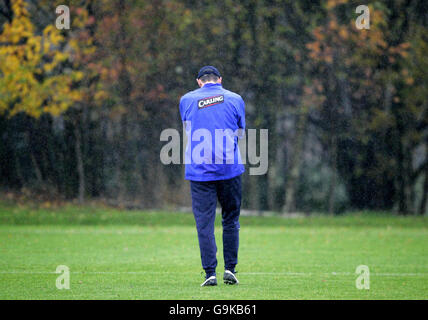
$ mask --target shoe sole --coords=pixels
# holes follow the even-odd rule
[[[223,279],[225,284],[230,285],[234,285],[239,283],[239,282],[233,275],[229,274],[225,274]]]
[[[210,286],[217,286],[217,280],[213,277],[211,278],[214,278],[209,280],[207,279],[202,285],[201,283],[201,287]]]
[[[232,280],[224,280],[224,283],[227,285],[233,285],[237,284],[237,282]]]
[[[212,286],[217,286],[217,283],[206,283],[208,284],[201,285],[201,287]]]

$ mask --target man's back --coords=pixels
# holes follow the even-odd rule
[[[244,102],[240,96],[221,87],[222,78],[218,70],[212,66],[206,66],[200,69],[196,79],[200,89],[195,90],[183,96],[180,101],[180,113],[186,129],[186,134],[188,138],[186,152],[186,179],[190,180],[190,188],[192,200],[192,209],[195,219],[201,256],[202,267],[205,271],[205,280],[200,286],[216,286],[217,249],[214,233],[217,200],[222,207],[223,251],[225,272],[223,279],[224,283],[235,285],[239,283],[235,275],[235,267],[238,263],[239,233],[240,226],[239,221],[242,192],[241,174],[244,172],[237,141],[245,126],[245,107]]]
[[[188,93],[181,98],[180,103],[180,112],[182,120],[186,123],[186,132],[188,136],[188,143],[186,151],[186,180],[202,181],[223,180],[232,178],[244,172],[244,167],[241,160],[237,143],[238,138],[237,135],[238,129],[245,129],[245,105],[243,99],[237,94],[223,88],[220,83],[207,83],[202,87]]]

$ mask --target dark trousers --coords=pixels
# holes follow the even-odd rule
[[[225,269],[233,271],[238,261],[239,233],[240,226],[239,221],[242,191],[241,190],[241,176],[236,177],[228,180],[208,181],[203,182],[195,181],[190,181],[192,201],[192,207],[196,223],[197,230],[202,263],[202,266],[208,276],[214,275],[217,264],[216,254],[217,250],[214,233],[214,227],[217,198],[222,208],[223,246],[223,254],[225,265]]]

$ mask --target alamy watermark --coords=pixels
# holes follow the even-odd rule
[[[249,130],[238,129],[234,131],[230,129],[215,129],[214,138],[208,129],[200,128],[192,130],[192,125],[190,121],[185,121],[183,128],[184,138],[181,137],[179,131],[173,128],[164,129],[161,133],[160,137],[160,141],[167,141],[160,151],[160,160],[164,165],[177,164],[232,164],[236,163],[241,164],[246,164],[247,160],[250,165],[249,172],[250,175],[263,175],[267,173],[268,169],[268,129],[247,129]],[[239,152],[235,152],[235,140],[238,139],[238,144]]]
[[[56,281],[56,288],[60,290],[65,289],[70,289],[70,270],[68,266],[62,265],[58,265],[60,266],[57,266],[55,273],[60,274],[57,278]]]
[[[60,14],[59,15],[56,20],[55,24],[57,29],[61,30],[64,29],[69,30],[70,28],[70,10],[68,6],[64,5],[59,5],[56,9],[56,14]]]
[[[369,290],[370,288],[370,271],[368,266],[364,265],[359,265],[356,269],[355,273],[359,275],[356,280],[356,288],[360,290],[362,289]]]
[[[370,29],[370,10],[368,6],[364,5],[360,5],[356,8],[355,12],[358,14],[360,14],[357,18],[355,24],[356,22],[356,28],[360,30],[365,29]]]

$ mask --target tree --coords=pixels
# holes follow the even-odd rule
[[[0,56],[2,57],[0,67],[0,114],[5,114],[10,117],[22,112],[36,118],[45,113],[59,115],[79,100],[81,96],[78,90],[72,88],[73,82],[78,81],[82,78],[83,73],[72,70],[57,71],[69,56],[63,49],[64,38],[53,25],[46,26],[41,35],[37,35],[29,15],[25,1],[17,0],[12,3],[12,20],[4,24],[0,39]]]
[[[4,24],[0,39],[0,56],[2,57],[0,67],[0,113],[11,118],[21,113],[37,119],[46,114],[57,117],[63,114],[72,107],[77,107],[87,102],[89,96],[92,100],[91,89],[94,85],[90,83],[94,77],[92,68],[81,68],[88,61],[88,57],[94,52],[91,40],[82,33],[82,29],[88,22],[88,17],[83,9],[77,12],[74,22],[75,31],[72,36],[62,34],[52,23],[42,28],[41,35],[31,20],[28,5],[25,1],[18,0],[13,2],[11,9],[10,20]],[[81,152],[81,135],[78,129],[76,119],[75,132],[77,168],[79,179],[79,200],[83,201],[85,190],[84,183],[85,179],[84,174],[83,158]],[[37,179],[41,185],[43,179],[40,167],[34,154],[34,148],[30,145],[30,154]],[[101,97],[103,91],[99,90],[94,97]],[[27,134],[31,136],[31,125]]]

